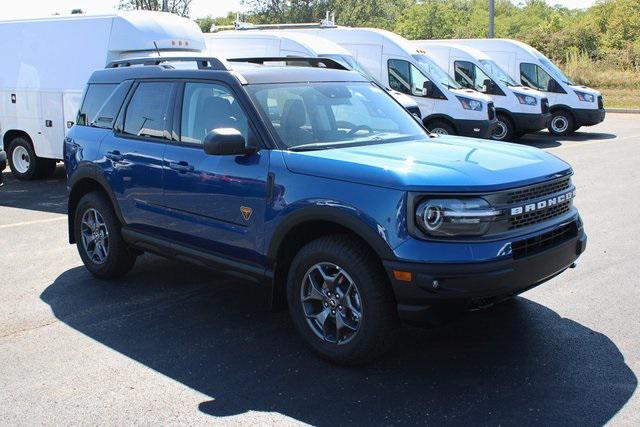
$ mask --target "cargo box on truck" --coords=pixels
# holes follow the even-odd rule
[[[198,26],[192,21],[168,13],[139,11],[104,15],[77,15],[25,20],[0,21],[0,130],[0,140],[7,154],[12,172],[20,179],[31,179],[45,177],[53,172],[57,161],[62,159],[63,141],[68,130],[75,122],[84,87],[92,72],[103,68],[109,62],[130,57],[176,55],[203,51],[205,47],[204,38]]]

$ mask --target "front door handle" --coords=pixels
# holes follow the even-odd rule
[[[169,165],[170,168],[179,172],[182,173],[192,172],[194,170],[194,166],[190,165],[186,162],[182,161],[178,162],[170,162]]]
[[[115,162],[118,162],[122,160],[124,156],[118,151],[116,150],[114,151],[110,151],[105,154],[105,157]]]

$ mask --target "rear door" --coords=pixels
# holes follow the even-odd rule
[[[260,263],[259,249],[263,230],[269,161],[269,151],[263,149],[252,155],[240,156],[219,156],[207,155],[203,149],[203,137],[214,128],[236,128],[252,144],[261,146],[247,110],[248,101],[223,82],[209,80],[205,82],[185,82],[179,92],[175,125],[180,140],[169,145],[164,154],[164,204],[170,213],[173,235],[183,243],[217,253],[229,258],[236,258]]]
[[[116,120],[115,131],[103,139],[100,149],[103,156],[102,165],[106,176],[115,194],[126,223],[131,227],[140,231],[156,234],[164,232],[168,226],[162,205],[163,156],[166,145],[170,138],[170,129],[172,125],[173,101],[176,84],[169,81],[139,81],[130,90],[127,99]],[[109,117],[97,117],[97,121],[108,121]]]

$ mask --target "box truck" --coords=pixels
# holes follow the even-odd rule
[[[0,112],[0,137],[12,171],[17,178],[25,180],[48,176],[53,172],[57,161],[62,159],[63,141],[68,130],[75,123],[83,90],[92,72],[115,60],[141,56],[178,55],[182,52],[202,52],[205,48],[204,38],[199,28],[193,21],[170,14],[158,12],[122,12],[110,15],[77,15],[25,20],[0,21]],[[91,90],[100,90],[99,84]]]
[[[544,93],[521,85],[503,71],[489,56],[474,48],[453,43],[427,40],[413,42],[419,49],[423,49],[428,56],[435,60],[437,64],[443,68],[462,86],[466,88],[474,89],[487,95],[493,100],[496,109],[497,119],[497,124],[492,139],[509,141],[519,137],[526,133],[533,132],[546,128],[550,119],[549,103]]]
[[[420,119],[420,110],[418,105],[411,97],[389,88],[369,74],[355,59],[347,50],[328,40],[309,34],[300,34],[276,30],[267,30],[265,31],[226,31],[206,33],[205,38],[209,54],[224,59],[231,59],[265,57],[312,57],[333,59],[348,68],[358,72],[385,89],[406,109]]]
[[[490,56],[500,68],[504,70],[518,82],[524,85],[544,92],[548,96],[552,116],[548,128],[551,133],[558,136],[569,135],[583,126],[592,126],[604,121],[605,113],[603,98],[600,92],[585,86],[577,85],[557,67],[554,63],[541,53],[529,45],[518,41],[506,39],[457,39],[448,41],[472,47],[482,51]]]

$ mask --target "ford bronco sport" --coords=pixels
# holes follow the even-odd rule
[[[524,146],[459,137],[431,135],[389,95],[357,73],[324,67],[267,66],[250,64],[224,64],[214,58],[172,58],[171,62],[140,60],[116,63],[92,74],[76,123],[64,143],[69,195],[69,234],[89,272],[100,278],[113,278],[129,272],[140,254],[147,251],[208,266],[272,286],[273,305],[286,302],[296,329],[314,352],[336,363],[359,363],[373,359],[389,348],[400,320],[415,322],[426,318],[432,308],[471,309],[500,301],[547,281],[574,264],[587,245],[582,222],[572,202],[575,194],[570,165],[544,151]],[[184,67],[190,60],[199,67]]]

